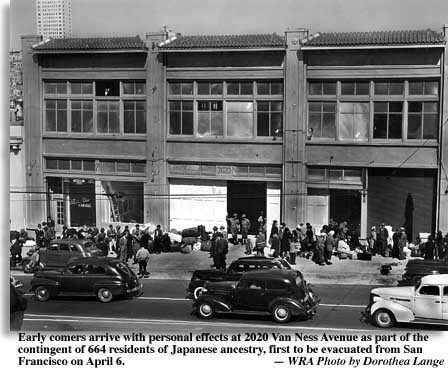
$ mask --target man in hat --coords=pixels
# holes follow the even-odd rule
[[[374,255],[376,254],[377,244],[377,236],[376,227],[374,226],[372,226],[368,234],[367,240],[369,249],[373,256]]]
[[[239,231],[239,223],[238,214],[236,213],[234,213],[232,218],[230,220],[230,232],[232,236],[232,242],[233,244],[237,244],[238,243],[237,239],[237,235]]]
[[[385,228],[385,224],[383,223],[381,223],[377,238],[378,239],[379,249],[379,253],[384,256],[385,256],[387,249],[387,244],[389,236],[388,230]]]
[[[218,227],[214,225],[213,230],[212,236],[211,238],[210,253],[209,258],[210,256],[213,260],[215,255],[216,241],[218,236],[222,234],[218,231]],[[213,264],[212,266],[214,266]]]
[[[250,221],[246,216],[245,214],[242,214],[241,226],[242,242],[246,247],[246,253],[248,253],[247,240],[248,235],[251,225]]]

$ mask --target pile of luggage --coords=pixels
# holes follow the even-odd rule
[[[189,228],[182,230],[181,234],[182,238],[182,242],[181,253],[191,253],[192,250],[210,250],[210,237],[209,233],[207,233],[204,225],[199,225],[196,227]]]

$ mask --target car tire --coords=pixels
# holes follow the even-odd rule
[[[50,291],[48,287],[44,286],[40,286],[36,287],[35,291],[34,291],[36,299],[41,302],[44,302],[49,300],[50,298]]]
[[[193,296],[195,300],[199,300],[198,299],[201,295],[205,288],[201,286],[200,286],[196,288],[195,289],[193,292]]]
[[[279,323],[284,323],[288,322],[291,318],[291,312],[288,306],[282,304],[278,304],[274,306],[272,311],[272,315],[275,321]]]
[[[215,312],[212,304],[204,301],[205,302],[200,302],[197,307],[197,313],[200,318],[205,319],[209,319],[213,317]]]
[[[113,297],[112,293],[109,288],[102,287],[97,290],[97,297],[100,302],[105,303],[112,301]]]
[[[374,313],[372,318],[375,325],[380,328],[390,328],[394,326],[396,322],[394,315],[388,310],[386,309],[378,309]]]

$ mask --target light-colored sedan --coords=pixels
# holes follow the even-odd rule
[[[448,274],[426,275],[414,286],[400,287],[390,287],[376,288],[371,290],[370,301],[363,315],[377,326],[383,328],[388,328],[392,327],[397,323],[410,323],[448,325]]]

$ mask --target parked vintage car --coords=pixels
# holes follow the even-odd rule
[[[85,258],[77,258],[70,260],[69,264],[64,268],[59,270],[45,270],[35,273],[31,283],[31,290],[39,301],[46,301],[55,296],[96,296],[99,301],[106,303],[119,296],[140,296],[143,292],[143,288],[136,275],[126,264],[117,259],[105,257],[89,257]]]
[[[242,257],[232,262],[226,271],[214,269],[206,270],[198,270],[194,271],[187,290],[187,298],[197,299],[204,288],[205,282],[234,281],[239,280],[244,272],[276,268],[290,270],[292,269],[291,265],[284,259],[280,258],[272,258],[257,256],[249,256],[245,257]]]
[[[370,301],[363,314],[363,316],[377,326],[383,328],[388,328],[392,327],[397,323],[418,323],[448,325],[448,274],[426,275],[414,286],[391,287],[377,288],[371,290]]]
[[[101,256],[102,252],[98,249],[94,243],[89,240],[69,239],[56,239],[51,241],[48,248],[39,248],[39,262],[42,267],[46,269],[49,268],[58,268],[66,266],[70,259],[84,257],[90,257]]]
[[[404,272],[403,271],[402,279],[399,283],[399,285],[409,286],[410,285],[415,285],[422,277],[427,275],[442,274],[448,274],[448,262],[443,260],[412,259],[407,262]]]
[[[315,313],[320,300],[312,291],[300,272],[292,270],[281,270],[271,269],[244,273],[238,281],[212,282],[207,282],[198,299],[194,301],[193,306],[194,310],[199,317],[205,319],[212,318],[216,313],[249,314],[271,314],[276,322],[283,323],[288,322],[294,315],[306,319],[311,318]]]

